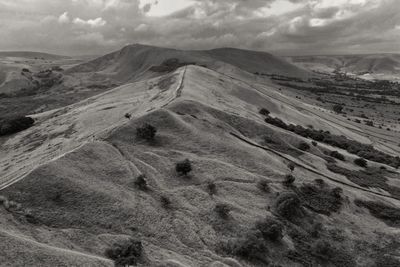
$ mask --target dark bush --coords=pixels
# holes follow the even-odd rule
[[[370,201],[364,201],[357,199],[356,198],[355,203],[357,206],[367,208],[373,216],[384,221],[387,225],[395,227],[399,227],[400,225],[400,209],[398,208],[389,206],[383,203]]]
[[[161,204],[164,209],[170,209],[171,207],[172,202],[171,201],[167,196],[161,196],[160,198]]]
[[[177,163],[175,169],[178,174],[182,175],[186,175],[190,172],[192,171],[191,161],[190,163],[189,159],[186,159],[182,161]]]
[[[359,166],[362,167],[367,167],[367,161],[365,159],[361,158],[358,158],[354,160],[354,163]]]
[[[270,192],[270,189],[268,181],[264,180],[261,180],[257,183],[257,187],[262,191],[268,193]]]
[[[153,141],[155,137],[157,130],[155,127],[147,123],[144,124],[136,129],[136,136],[141,139],[143,139],[149,141]]]
[[[338,113],[342,113],[344,107],[341,105],[337,104],[333,106],[333,108],[334,112]]]
[[[293,172],[295,168],[295,164],[291,162],[287,165],[291,172]]]
[[[299,149],[303,151],[308,151],[310,149],[310,145],[308,143],[304,142],[300,142],[298,146],[298,150]]]
[[[312,251],[313,255],[320,259],[324,262],[329,262],[333,263],[333,266],[350,267],[356,266],[356,263],[352,255],[346,251],[340,248],[325,240],[318,240],[317,242],[313,244],[312,249]]]
[[[331,190],[329,187],[320,185],[316,186],[312,184],[308,184],[300,187],[299,190],[299,196],[301,197],[303,205],[308,208],[315,212],[322,214],[329,215],[334,212],[338,212],[342,205],[343,200],[341,194],[340,188]]]
[[[140,174],[142,175],[139,175],[136,179],[134,183],[137,188],[141,190],[146,191],[148,188],[147,179],[146,181],[146,176],[144,174]]]
[[[270,111],[264,108],[261,108],[259,112],[262,116],[263,115],[268,116],[270,113]]]
[[[385,256],[381,256],[376,259],[375,263],[375,267],[396,267],[400,266],[400,260],[392,256],[388,255],[383,255]]]
[[[319,144],[315,141],[313,141],[311,142],[314,147],[317,147],[318,145]]]
[[[234,256],[239,257],[246,260],[250,262],[257,262],[262,263],[262,266],[269,266],[269,261],[267,256],[268,254],[268,249],[265,241],[260,232],[256,231],[245,234],[247,235],[239,238],[235,238],[228,241],[223,247],[223,251],[228,254]]]
[[[131,118],[131,114],[130,113],[126,113],[124,116],[125,118],[130,119]]]
[[[331,151],[330,154],[330,156],[339,160],[344,161],[345,161],[345,156],[337,151]]]
[[[112,248],[107,249],[105,253],[106,256],[114,261],[115,265],[120,267],[127,266],[137,265],[142,257],[143,251],[143,247],[141,241],[133,240],[135,239],[131,239],[124,242],[114,244]]]
[[[301,201],[297,195],[298,194],[288,192],[286,193],[280,194],[276,202],[275,207],[277,214],[287,219],[292,219],[301,216],[303,212],[302,211],[302,205]]]
[[[285,176],[283,183],[284,185],[288,186],[292,185],[295,181],[295,177],[291,174],[289,174]]]
[[[8,135],[22,131],[30,127],[34,124],[34,119],[30,118],[32,117],[26,117],[20,116],[18,117],[0,118],[0,136],[4,135]]]
[[[229,213],[230,215],[231,208],[228,204],[224,203],[217,203],[214,209],[215,211],[221,218],[225,219],[229,218]]]
[[[267,218],[264,220],[256,223],[256,229],[258,229],[261,233],[264,239],[274,241],[280,241],[283,237],[283,228],[282,224],[278,221],[271,218]]]
[[[217,193],[217,189],[216,184],[212,181],[208,181],[206,186],[207,190],[210,195],[213,195]]]

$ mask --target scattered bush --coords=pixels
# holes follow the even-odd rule
[[[341,194],[340,188],[336,189],[331,189],[327,187],[316,186],[311,184],[303,185],[299,190],[299,194],[302,200],[304,206],[310,209],[315,212],[322,214],[329,215],[334,212],[338,212],[342,205],[343,200]]]
[[[300,142],[298,146],[298,150],[299,149],[303,151],[308,151],[310,149],[310,145],[308,143],[304,142]]]
[[[302,203],[297,194],[288,192],[286,193],[280,194],[276,202],[275,207],[277,214],[287,219],[293,219],[302,215]]]
[[[141,190],[146,191],[148,188],[147,179],[146,181],[146,176],[144,174],[140,174],[142,175],[139,175],[136,179],[134,183],[137,188]]]
[[[358,158],[354,160],[354,163],[359,166],[362,167],[367,167],[367,161],[365,159],[361,158]]]
[[[116,266],[121,266],[119,267],[128,266],[132,266],[132,265],[136,266],[142,257],[143,251],[143,247],[141,242],[133,239],[120,243],[113,244],[113,247],[106,250],[105,255],[109,258],[113,260]]]
[[[284,185],[288,186],[292,185],[295,181],[295,177],[291,174],[287,174],[289,175],[286,175],[284,180],[283,183]]]
[[[149,141],[153,141],[155,137],[157,130],[155,127],[147,123],[144,124],[136,129],[136,136],[141,139],[143,139]]]
[[[313,141],[311,142],[314,147],[317,147],[318,145],[319,144],[315,141]]]
[[[161,204],[164,209],[170,209],[171,207],[172,202],[171,201],[167,196],[161,196],[160,198]]]
[[[345,156],[337,151],[331,151],[330,154],[330,156],[339,160],[344,161],[345,161]]]
[[[246,260],[250,262],[258,262],[263,264],[263,266],[269,266],[269,261],[267,256],[268,254],[268,249],[264,239],[259,231],[254,231],[249,233],[242,237],[229,240],[223,247],[224,252],[230,255],[239,257]]]
[[[131,118],[131,114],[130,113],[126,113],[124,116],[125,118],[130,119]]]
[[[373,216],[383,221],[388,225],[394,227],[399,227],[400,225],[400,209],[398,208],[389,206],[385,204],[379,202],[369,201],[364,201],[357,199],[354,202],[357,206],[367,208]]]
[[[293,172],[295,168],[295,164],[291,162],[287,165],[291,172]]]
[[[268,181],[264,180],[260,180],[257,184],[257,187],[262,191],[266,193],[269,193],[270,191],[270,189]]]
[[[318,240],[317,242],[313,244],[312,249],[312,251],[313,255],[320,259],[324,262],[331,262],[335,266],[347,267],[351,267],[356,266],[355,260],[354,259],[352,255],[346,251],[340,248],[335,246],[331,243],[325,240]]]
[[[334,112],[338,113],[342,113],[344,107],[342,105],[338,104],[334,105],[333,108]]]
[[[208,181],[206,187],[209,194],[212,195],[216,194],[217,192],[216,184],[212,181]]]
[[[280,241],[283,237],[283,228],[282,224],[278,221],[271,218],[267,218],[264,220],[256,223],[256,229],[258,229],[261,233],[264,239],[267,240],[276,241]]]
[[[175,168],[177,173],[180,175],[186,175],[190,172],[192,171],[191,161],[190,163],[189,159],[186,159],[182,161],[177,163]]]
[[[0,118],[0,136],[4,135],[8,135],[22,131],[30,127],[34,124],[34,120],[30,117],[19,116],[19,117]]]
[[[263,115],[268,116],[270,113],[270,111],[264,108],[261,108],[259,112],[262,116]]]
[[[214,209],[215,211],[220,217],[224,219],[228,219],[231,209],[231,208],[228,204],[224,203],[217,203]]]

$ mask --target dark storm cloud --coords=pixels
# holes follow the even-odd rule
[[[143,0],[0,0],[0,34],[5,37],[0,42],[0,50],[38,50],[66,54],[85,54],[102,53],[119,48],[130,43],[143,43],[161,46],[168,46],[187,49],[203,49],[226,46],[272,51],[280,53],[303,54],[375,52],[400,52],[398,46],[400,39],[400,7],[396,0],[220,0],[161,0],[157,1]]]

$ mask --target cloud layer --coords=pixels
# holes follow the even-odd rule
[[[280,54],[327,54],[400,52],[400,5],[395,0],[217,0],[35,0],[0,0],[0,33],[3,37],[0,43],[0,50],[27,50],[44,51],[62,54],[99,54],[115,50],[129,43],[140,43],[188,49],[206,49],[227,46],[276,52]]]

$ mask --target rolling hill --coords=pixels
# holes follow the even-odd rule
[[[121,85],[65,106],[32,115],[36,124],[20,133],[0,137],[0,236],[1,266],[114,266],[109,249],[118,248],[115,254],[122,255],[118,245],[132,239],[141,242],[142,252],[136,246],[123,250],[140,254],[133,257],[138,266],[176,267],[187,266],[237,267],[244,266],[388,266],[399,262],[400,172],[388,163],[400,155],[398,133],[363,126],[344,117],[286,94],[269,80],[260,79],[252,72],[277,73],[293,76],[309,74],[267,53],[228,49],[205,51],[185,51],[133,45],[86,63],[72,67],[65,72],[70,78],[102,75],[121,81]],[[380,159],[366,161],[366,168],[353,163],[360,157],[348,149],[335,147],[328,141],[336,138],[355,144],[356,148],[374,148]],[[144,139],[136,133],[144,124],[156,127],[155,139]],[[186,159],[191,163],[191,170],[186,176],[176,171],[176,164]],[[304,137],[304,132],[324,134],[327,138],[319,141]],[[171,58],[179,59],[166,66],[162,63]]]

